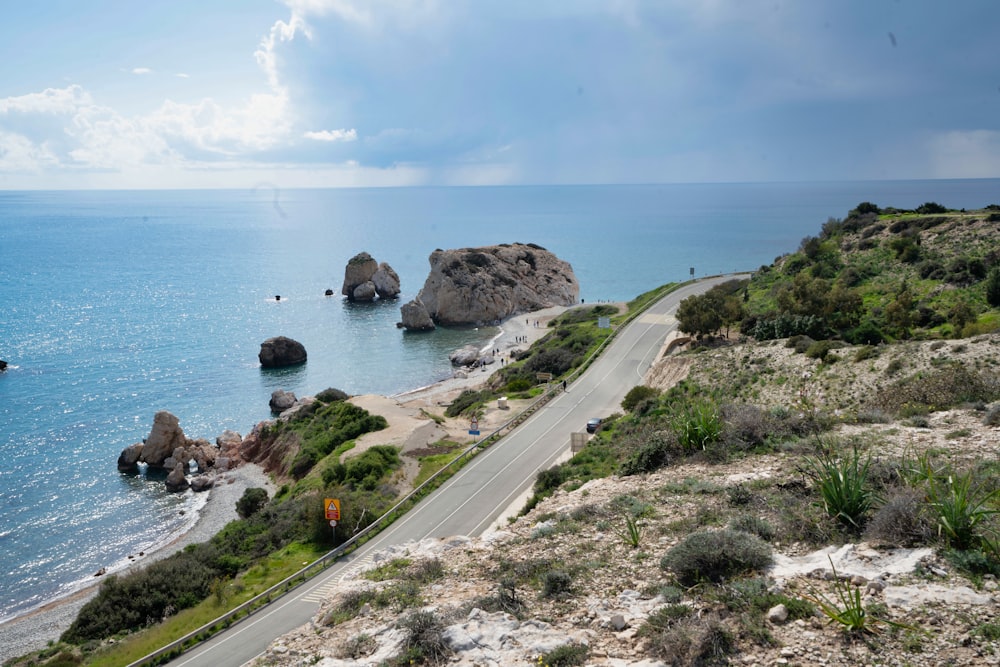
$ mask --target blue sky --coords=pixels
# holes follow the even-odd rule
[[[247,187],[266,182],[285,187],[419,185],[777,181],[1000,177],[1000,60],[995,49],[1000,6],[995,0],[815,0],[602,0],[215,0],[156,2],[40,0],[5,3],[0,33],[0,189]]]

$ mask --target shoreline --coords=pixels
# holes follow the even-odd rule
[[[237,518],[236,503],[247,488],[260,487],[267,489],[269,497],[274,495],[275,486],[261,467],[255,464],[246,463],[219,475],[204,504],[198,511],[198,518],[190,528],[168,540],[142,557],[75,591],[49,601],[0,623],[0,665],[8,660],[46,647],[49,641],[56,641],[75,619],[80,609],[96,595],[106,576],[119,576],[143,568],[148,564],[166,558],[190,545],[209,540],[231,521]]]
[[[485,354],[492,349],[500,351],[495,362],[478,369],[465,370],[463,378],[457,369],[452,377],[387,397],[401,404],[416,406],[432,406],[450,403],[463,390],[480,388],[503,365],[499,360],[508,358],[515,350],[526,349],[549,332],[548,322],[572,307],[557,306],[511,317],[500,323],[500,332],[480,351]],[[239,467],[219,475],[205,503],[199,510],[199,517],[190,528],[120,569],[110,572],[107,576],[123,575],[170,556],[189,545],[209,540],[231,521],[238,518],[235,507],[244,490],[255,486],[267,489],[269,497],[273,497],[276,487],[260,466],[244,462]],[[99,578],[91,584],[0,622],[0,665],[8,660],[46,647],[49,641],[56,641],[74,620],[82,607],[97,594],[103,578]]]

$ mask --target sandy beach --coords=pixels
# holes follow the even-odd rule
[[[496,361],[481,368],[459,372],[453,377],[425,387],[390,397],[372,395],[353,397],[351,401],[387,418],[389,428],[360,438],[353,454],[372,444],[391,444],[406,449],[417,448],[448,435],[454,436],[465,427],[452,425],[450,431],[430,428],[425,412],[438,413],[464,390],[477,388],[502,367],[501,358],[508,359],[515,350],[526,349],[548,332],[547,322],[565,311],[566,307],[554,307],[510,318],[501,324],[501,332],[492,342]],[[119,574],[169,556],[189,545],[207,541],[231,521],[237,519],[236,503],[248,487],[263,487],[273,496],[275,485],[258,465],[246,464],[220,475],[193,527],[162,548],[147,554]],[[43,648],[51,641],[56,641],[72,622],[83,605],[97,594],[100,582],[95,579],[95,584],[0,625],[0,662]],[[510,412],[494,408],[486,411],[480,427],[485,430],[507,418]]]

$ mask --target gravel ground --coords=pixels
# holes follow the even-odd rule
[[[163,548],[147,555],[142,561],[128,569],[138,569],[149,563],[166,557],[189,545],[206,541],[215,535],[227,524],[238,517],[235,509],[236,503],[247,488],[260,487],[267,489],[270,496],[274,493],[274,486],[261,468],[252,464],[245,465],[221,475],[209,493],[208,501],[200,511],[198,520],[191,529]],[[0,663],[29,652],[44,648],[50,641],[55,641],[69,627],[83,605],[95,596],[98,590],[97,584],[63,599],[54,602],[28,614],[0,624]]]

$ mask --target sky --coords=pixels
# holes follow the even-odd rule
[[[182,0],[140,3],[133,0],[5,0],[0,35],[0,189],[245,188],[264,183],[285,187],[821,181],[1000,177],[1000,58],[995,47],[1000,5],[996,0],[503,0]]]

